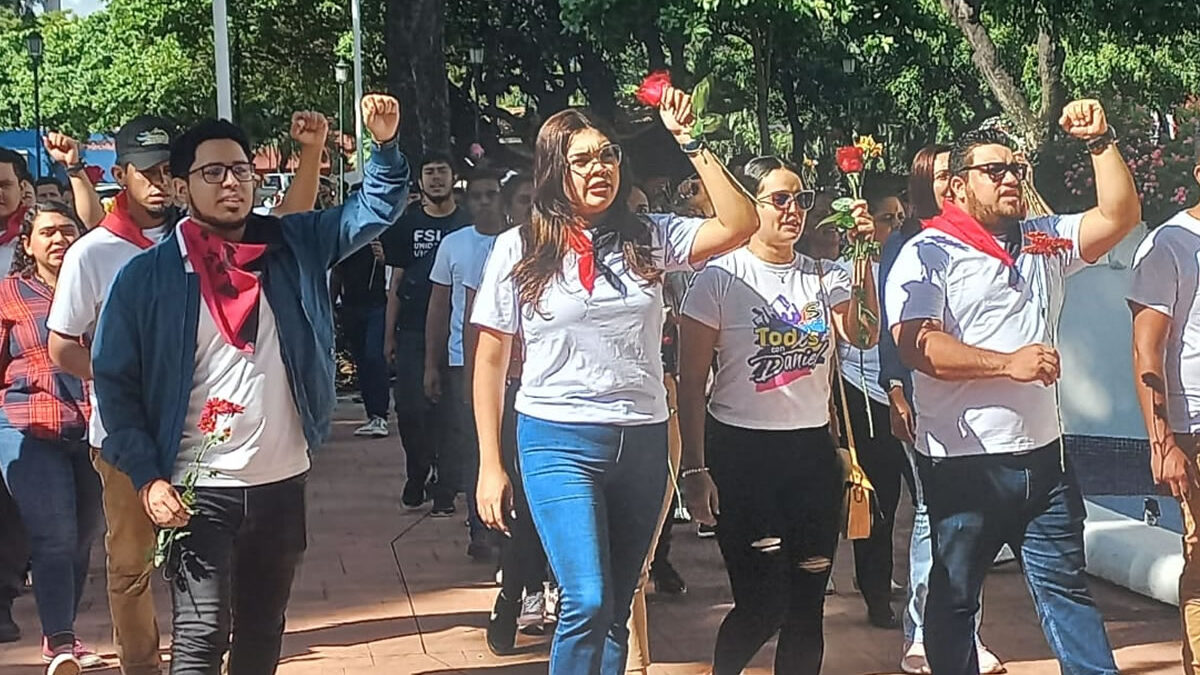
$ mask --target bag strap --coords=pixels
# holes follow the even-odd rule
[[[833,392],[833,383],[835,379],[842,400],[841,411],[842,423],[844,427],[847,441],[847,448],[854,468],[859,465],[855,440],[849,414],[849,405],[844,384],[844,380],[840,371],[840,357],[836,327],[833,321],[832,309],[828,293],[825,287],[825,274],[822,260],[815,260],[818,272],[818,281],[825,313],[826,322],[831,338],[830,342],[831,352],[830,362],[831,366],[831,383],[830,396],[832,402]]]

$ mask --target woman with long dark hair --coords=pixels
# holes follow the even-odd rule
[[[551,652],[550,671],[557,675],[615,675],[625,670],[631,598],[653,539],[668,480],[668,410],[660,348],[663,322],[662,278],[666,272],[689,269],[742,244],[757,227],[755,208],[712,153],[687,133],[692,120],[690,96],[667,87],[660,116],[708,189],[718,217],[705,220],[666,215],[639,216],[629,211],[630,169],[612,135],[589,113],[572,108],[550,117],[537,134],[534,159],[534,204],[532,224],[500,235],[485,270],[471,319],[481,328],[475,357],[474,398],[481,457],[477,496],[481,518],[491,527],[507,531],[512,489],[501,460],[500,443],[505,374],[514,334],[522,334],[525,358],[516,404],[518,449],[522,478],[533,519],[562,592],[559,620]]]
[[[689,511],[698,522],[717,525],[717,537],[735,599],[718,632],[713,663],[714,675],[739,674],[762,646],[778,633],[774,672],[784,675],[816,675],[823,660],[823,607],[826,588],[842,522],[844,468],[830,431],[830,371],[838,338],[869,345],[877,339],[856,320],[860,308],[878,312],[871,269],[864,270],[865,298],[852,292],[850,275],[832,263],[818,261],[793,251],[815,197],[795,170],[776,157],[759,157],[746,164],[742,181],[755,197],[760,225],[748,245],[711,262],[694,280],[683,306],[680,369],[680,414],[684,448],[681,474]],[[863,201],[853,205],[857,237],[870,237],[874,226]],[[710,398],[704,394],[715,355],[716,366]]]
[[[0,468],[31,538],[35,597],[43,632],[42,654],[50,675],[76,675],[82,667],[100,666],[103,661],[76,638],[74,623],[87,575],[91,546],[103,526],[99,478],[92,466],[86,436],[89,405],[82,380],[60,370],[50,359],[46,321],[65,251],[76,240],[83,225],[68,207],[58,201],[35,204],[26,215],[10,274],[0,282],[0,380]]]

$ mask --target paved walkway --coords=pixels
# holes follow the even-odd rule
[[[429,675],[476,673],[483,675],[526,675],[546,672],[547,638],[520,638],[528,651],[519,657],[497,658],[487,652],[482,634],[495,592],[491,567],[472,563],[465,555],[467,533],[461,517],[435,520],[399,507],[403,460],[397,439],[362,441],[350,437],[359,409],[347,406],[343,411],[332,442],[317,456],[309,483],[309,550],[293,594],[280,674]],[[689,527],[680,526],[672,559],[689,583],[689,593],[678,600],[652,600],[650,612],[656,675],[705,674],[716,629],[729,603],[727,583],[715,543],[697,539]],[[1174,609],[1099,582],[1093,583],[1123,674],[1179,673],[1179,629]],[[902,635],[867,626],[862,599],[852,592],[849,550],[844,544],[835,576],[840,593],[827,602],[825,674],[856,675],[898,672]],[[984,638],[1017,675],[1057,674],[1018,570],[1010,564],[994,573],[987,584]],[[0,646],[0,674],[9,675],[40,674],[36,613],[31,595],[17,600],[17,617],[27,637],[18,644]],[[111,631],[103,589],[102,559],[98,551],[77,627],[81,636],[112,659]],[[771,673],[771,651],[765,648],[748,673]],[[161,617],[169,617],[164,584],[156,585]],[[899,559],[907,549],[907,530],[897,533]],[[903,578],[902,559],[896,577]]]

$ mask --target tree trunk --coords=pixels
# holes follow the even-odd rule
[[[588,44],[582,42],[579,55],[581,69],[578,76],[579,84],[587,98],[589,107],[602,118],[611,123],[615,123],[618,110],[616,97],[617,85],[616,78],[604,57]]]
[[[647,51],[649,72],[667,70],[668,65],[661,35],[657,25],[657,17],[647,17],[640,21],[636,30],[636,38],[643,43]]]
[[[769,112],[768,108],[770,76],[771,48],[771,37],[770,28],[766,26],[755,26],[753,36],[753,56],[755,69],[757,126],[759,134],[760,153],[770,155],[772,148],[769,123]]]
[[[445,55],[445,0],[388,0],[385,11],[385,55],[387,63],[387,78],[389,89],[399,99],[401,107],[401,125],[399,133],[402,149],[415,159],[429,152],[447,152],[451,151],[450,134],[450,116]]]
[[[686,45],[684,35],[677,33],[673,33],[662,36],[670,55],[670,69],[672,81],[678,83],[685,83],[688,74],[685,50]]]
[[[1041,88],[1041,103],[1039,113],[1041,127],[1044,131],[1043,142],[1049,135],[1050,130],[1054,128],[1065,104],[1066,93],[1062,75],[1064,58],[1064,51],[1058,42],[1058,35],[1052,17],[1044,11],[1039,14],[1039,30],[1037,48],[1039,77]]]
[[[791,161],[798,166],[803,160],[805,152],[805,136],[799,114],[799,110],[793,74],[790,70],[780,70],[778,73],[781,92],[785,101],[786,115],[788,120],[792,142]]]

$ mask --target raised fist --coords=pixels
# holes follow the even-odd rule
[[[49,132],[44,139],[44,146],[52,160],[67,167],[71,167],[80,161],[80,151],[78,142],[66,135],[56,132]]]
[[[323,114],[310,111],[300,111],[293,114],[290,130],[290,137],[302,146],[308,147],[324,145],[328,135],[329,127],[329,122]]]
[[[365,125],[377,143],[385,143],[393,140],[396,136],[400,121],[400,109],[399,102],[392,96],[380,94],[370,94],[363,97],[362,102],[362,112]]]
[[[666,128],[681,145],[691,141],[690,130],[694,120],[691,95],[684,91],[668,85],[664,90],[659,108],[660,116]]]
[[[1090,99],[1085,99],[1069,103],[1064,109],[1059,123],[1065,132],[1075,138],[1086,141],[1100,136],[1107,132],[1109,128],[1105,112],[1099,101]]]

